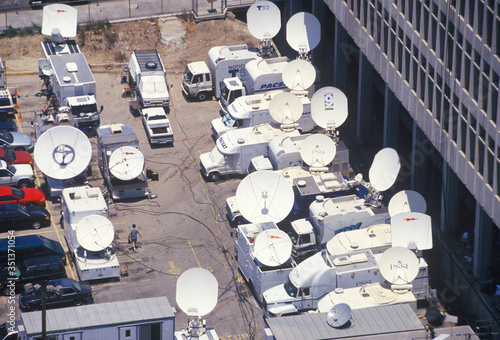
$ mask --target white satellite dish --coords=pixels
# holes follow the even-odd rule
[[[312,167],[325,167],[332,162],[335,157],[336,153],[336,148],[335,143],[332,139],[325,135],[319,134],[313,134],[305,139],[302,144],[300,148],[300,154],[303,161],[307,164]]]
[[[341,126],[347,118],[348,114],[348,104],[347,97],[340,89],[332,87],[324,87],[316,91],[311,100],[311,116],[314,122],[319,126],[325,129],[335,129]]]
[[[397,285],[405,285],[410,283],[417,277],[419,270],[419,261],[415,254],[409,249],[402,247],[392,247],[385,251],[380,258],[379,263],[380,272],[385,279],[392,284]]]
[[[319,44],[321,36],[321,28],[319,20],[312,14],[305,12],[299,12],[292,16],[288,21],[286,27],[286,38],[288,43],[292,48],[300,53],[307,53],[314,49]]]
[[[286,262],[290,258],[292,250],[292,242],[289,236],[284,232],[278,229],[269,229],[260,233],[255,240],[253,250],[255,258],[265,266],[274,267],[278,266]]]
[[[375,156],[371,166],[369,170],[369,180],[374,189],[378,191],[384,191],[388,189],[393,185],[396,180],[401,167],[400,159],[397,153],[394,149],[390,148],[384,148],[378,152]]]
[[[251,5],[247,12],[247,26],[250,33],[256,38],[261,40],[264,39],[272,39],[278,33],[281,28],[281,14],[279,9],[272,1],[258,1]]]
[[[284,92],[275,95],[271,100],[269,104],[269,111],[272,118],[286,128],[287,127],[294,129],[296,125],[289,125],[294,123],[302,116],[303,112],[303,105],[300,99],[295,95],[291,93]]]
[[[316,78],[316,71],[313,65],[309,62],[301,59],[297,59],[292,61],[285,66],[282,73],[282,77],[283,81],[287,87],[293,91],[306,91],[314,82]]]
[[[272,222],[276,223],[282,221],[290,212],[294,203],[294,195],[292,186],[286,178],[279,174],[272,171],[263,170],[252,173],[243,179],[238,186],[236,193],[236,203],[240,210],[240,212],[245,219],[253,223]]]
[[[42,134],[40,136],[36,142],[34,150],[34,158],[39,169],[47,176],[55,179],[62,180],[73,178],[77,176],[83,172],[90,162],[92,155],[92,147],[88,138],[82,131],[70,126],[58,126],[51,128]]]
[[[345,303],[340,303],[335,305],[331,308],[327,314],[326,319],[329,326],[336,328],[342,327],[347,324],[351,317],[351,309],[349,305]]]
[[[127,180],[131,180],[136,178],[140,175],[143,170],[144,166],[144,156],[140,150],[131,146],[124,146],[115,150],[111,155],[109,161],[109,168],[112,175],[118,179],[126,181]]]
[[[425,199],[422,195],[415,191],[411,190],[402,190],[393,196],[389,202],[388,207],[388,211],[391,217],[401,213],[410,212],[414,212],[425,213],[427,208]]]
[[[54,34],[59,35],[65,38],[74,37],[76,36],[77,28],[77,12],[76,8],[63,4],[51,4],[43,7],[42,34],[50,36]]]
[[[406,213],[402,213],[391,217],[391,225],[392,245],[406,248],[422,250],[432,249],[433,245],[432,236],[432,222],[430,216],[419,212],[408,212]]]
[[[76,230],[76,237],[79,244],[85,249],[91,251],[99,251],[105,249],[110,246],[114,239],[114,227],[110,220],[103,216],[99,215],[90,215],[83,218],[78,224]]]
[[[212,311],[216,307],[218,296],[218,283],[214,275],[204,268],[191,268],[182,273],[178,279],[176,285],[176,301],[180,309],[189,316],[203,317]]]

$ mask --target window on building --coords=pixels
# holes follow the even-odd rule
[[[416,0],[418,1],[415,1],[415,16],[413,24],[414,30],[420,33],[421,19],[421,4],[420,0]]]
[[[496,86],[495,84],[498,84],[492,82],[490,86],[489,96],[490,102],[490,109],[489,111],[490,115],[490,119],[498,128],[498,124],[497,120],[498,116],[497,112],[498,106],[498,96],[499,90]]]
[[[484,165],[485,147],[484,142],[480,140],[478,140],[478,154],[477,171],[484,179],[485,172],[484,171]]]
[[[454,107],[452,107],[451,116],[451,139],[458,145],[457,141],[458,123],[458,110]]]
[[[468,151],[468,156],[469,154],[468,160],[473,163],[474,167],[476,167],[475,160],[475,158],[476,136],[472,128],[469,128],[469,135],[468,142],[469,140]]]
[[[476,17],[476,32],[482,39],[483,33],[483,25],[485,24],[484,5],[482,1],[483,0],[478,0],[477,3],[477,9],[475,13]]]
[[[477,0],[469,0],[467,1],[468,5],[468,9],[466,12],[466,20],[468,24],[472,27],[474,26],[474,22],[475,6],[475,1]]]
[[[129,329],[128,328],[125,332],[125,336],[127,337],[131,337],[131,330]]]
[[[460,150],[464,153],[465,156],[466,152],[466,148],[467,142],[466,144],[467,130],[467,124],[466,120],[462,119],[460,119],[460,129],[459,146]]]

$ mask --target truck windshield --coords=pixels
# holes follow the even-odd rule
[[[9,98],[0,98],[0,107],[11,106],[11,104]]]
[[[235,122],[235,120],[228,112],[227,114],[223,116],[222,120],[225,126],[229,127],[229,128],[233,126]]]
[[[89,105],[73,106],[72,109],[71,107],[73,116],[78,117],[89,117],[94,116],[98,114],[97,105],[95,104],[91,104]]]
[[[193,77],[193,74],[190,72],[188,66],[185,70],[184,75],[183,73],[183,78],[184,82],[187,82],[185,83],[190,84]]]
[[[228,97],[230,93],[230,91],[227,87],[225,83],[222,80],[220,83],[220,97],[223,98],[228,104]]]
[[[289,278],[286,283],[284,285],[285,290],[287,294],[291,297],[296,297],[297,295],[298,290],[297,289],[290,280]]]

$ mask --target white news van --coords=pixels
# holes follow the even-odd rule
[[[229,131],[217,139],[216,146],[211,152],[205,153],[200,155],[200,165],[202,174],[213,181],[218,180],[221,175],[244,174],[246,173],[252,158],[259,156],[266,156],[269,142],[273,139],[288,133],[294,135],[299,135],[299,131],[285,132],[268,124],[262,124],[253,127],[233,130]]]
[[[283,90],[277,90],[256,94],[243,96],[236,99],[228,106],[228,111],[223,117],[212,120],[212,132],[217,139],[224,133],[232,129],[250,127],[260,124],[267,123],[279,128],[279,124],[271,116],[269,110],[269,105],[272,99],[275,95],[283,92]],[[310,99],[306,96],[299,96],[303,106],[303,113],[297,122],[298,128],[301,132],[309,132],[316,126],[311,116],[311,108]]]
[[[64,227],[64,235],[72,257],[74,261],[80,280],[95,280],[107,278],[120,278],[120,266],[115,251],[111,245],[105,249],[98,251],[89,251],[83,248],[79,243],[76,236],[76,229],[81,220],[90,215],[99,215],[108,218],[108,207],[102,193],[100,188],[94,188],[86,186],[75,187],[63,189],[61,196],[62,217],[61,221]]]
[[[246,80],[244,81],[239,78],[228,78],[221,81],[220,88],[221,94],[219,100],[219,104],[223,112],[227,114],[229,105],[237,98],[251,94],[268,92],[272,90],[287,89],[282,77],[283,71],[287,65],[292,61],[285,57],[276,57],[267,59],[255,60],[249,61],[246,65]]]
[[[208,53],[208,65],[203,61],[195,62],[188,64],[183,75],[182,86],[183,93],[189,97],[195,97],[200,100],[204,100],[213,95],[218,99],[220,96],[220,84],[224,79],[236,77],[240,79],[244,82],[246,81],[246,65],[250,60],[262,59],[258,55],[257,49],[251,48],[246,45],[236,45],[234,46],[217,46],[210,49]]]

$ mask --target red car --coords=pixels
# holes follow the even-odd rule
[[[33,167],[34,162],[32,157],[29,152],[25,151],[20,151],[6,150],[2,148],[0,148],[0,160],[5,160],[7,163],[12,164],[29,164]]]
[[[45,206],[45,197],[44,193],[40,190],[35,188],[22,188],[20,189],[12,187],[6,186],[0,186],[0,204],[13,204],[17,203],[23,205],[32,205]]]

